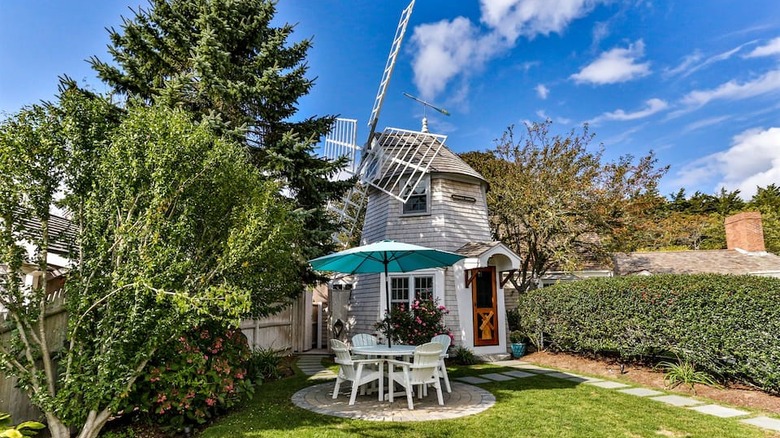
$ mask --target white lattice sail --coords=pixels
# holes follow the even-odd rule
[[[329,160],[336,160],[346,156],[347,164],[338,174],[334,175],[332,179],[337,180],[347,179],[357,174],[360,161],[360,152],[362,148],[357,145],[357,120],[353,119],[336,118],[322,146],[322,155]]]
[[[425,132],[406,130],[394,128],[387,128],[380,134],[375,136],[372,147],[365,152],[361,165],[361,181],[404,203],[413,195],[414,191],[428,172],[431,164],[443,146],[447,136]]]

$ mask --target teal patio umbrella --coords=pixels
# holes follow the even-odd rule
[[[386,313],[389,314],[390,292],[390,285],[389,272],[407,272],[422,269],[445,267],[450,266],[466,257],[455,253],[389,240],[384,240],[378,242],[349,249],[314,259],[309,261],[313,269],[321,271],[336,272],[346,274],[357,274],[384,273],[387,282],[386,289]],[[391,346],[391,336],[388,336],[388,345]]]

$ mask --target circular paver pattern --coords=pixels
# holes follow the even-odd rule
[[[427,396],[422,399],[414,398],[414,410],[408,410],[406,395],[396,396],[392,404],[388,401],[379,401],[376,394],[358,396],[354,405],[348,406],[351,387],[344,384],[335,401],[332,397],[334,381],[303,388],[292,396],[293,403],[298,407],[326,415],[373,421],[426,421],[458,418],[482,412],[495,404],[496,399],[490,392],[472,385],[452,381],[452,392],[448,393],[443,389],[444,406],[440,406],[434,389],[429,389]]]

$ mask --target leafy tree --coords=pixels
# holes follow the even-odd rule
[[[634,164],[632,157],[622,157],[615,162],[601,164],[602,150],[592,152],[587,149],[592,137],[586,125],[581,133],[572,132],[566,136],[549,134],[550,121],[545,123],[528,125],[526,134],[517,141],[510,126],[493,150],[486,152],[471,152],[460,155],[466,162],[486,177],[491,186],[487,199],[493,235],[522,256],[519,287],[525,289],[533,285],[534,280],[553,267],[560,269],[573,269],[590,260],[604,260],[611,250],[621,247],[630,235],[634,215],[656,201],[656,183],[668,168],[655,169],[655,157],[651,153]]]
[[[248,146],[254,165],[279,180],[305,216],[304,236],[298,243],[304,256],[297,265],[301,275],[309,283],[317,278],[304,261],[333,250],[332,234],[338,230],[325,208],[327,201],[341,198],[354,181],[330,181],[329,177],[341,167],[342,162],[331,162],[314,156],[314,143],[327,132],[334,117],[312,117],[293,122],[298,100],[312,89],[313,81],[306,77],[305,56],[312,43],[307,39],[289,45],[288,40],[293,31],[293,25],[272,26],[276,5],[272,0],[151,0],[149,9],[138,9],[132,18],[124,20],[121,30],[110,29],[112,63],[93,57],[91,63],[102,79],[131,102],[149,104],[155,101],[185,110],[231,134]]]
[[[748,208],[757,209],[761,212],[764,235],[764,239],[767,251],[771,252],[775,254],[780,254],[780,187],[776,184],[771,184],[764,188],[757,186],[757,191],[748,204]]]
[[[2,181],[0,262],[6,268],[0,277],[0,303],[9,311],[10,335],[0,340],[0,366],[5,373],[19,378],[21,386],[44,412],[54,437],[69,437],[68,425],[81,428],[79,437],[95,437],[108,419],[118,411],[155,351],[203,320],[223,320],[234,323],[253,306],[257,314],[273,311],[270,305],[300,291],[295,263],[303,257],[295,245],[302,233],[302,223],[291,202],[280,195],[279,185],[263,176],[251,163],[245,148],[226,137],[217,135],[209,124],[195,122],[183,111],[158,107],[132,108],[121,119],[108,101],[65,87],[58,106],[32,106],[0,124],[0,177]],[[65,287],[68,327],[67,342],[58,349],[46,313],[48,306],[46,276],[34,287],[26,287],[22,280],[27,271],[47,272],[47,250],[52,238],[46,223],[57,190],[62,190],[76,225],[72,266]],[[31,243],[35,251],[28,255],[24,244]],[[41,225],[30,231],[30,223]]]

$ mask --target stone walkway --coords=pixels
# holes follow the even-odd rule
[[[705,402],[694,398],[667,394],[663,392],[612,381],[578,375],[537,366],[516,360],[494,362],[493,364],[515,369],[507,372],[484,374],[459,378],[452,381],[452,393],[444,392],[444,406],[438,406],[435,395],[421,399],[414,398],[415,410],[408,410],[405,396],[397,396],[392,404],[386,401],[378,401],[376,395],[361,395],[353,406],[348,405],[350,384],[344,385],[336,400],[331,399],[333,383],[329,382],[304,388],[293,395],[292,400],[299,407],[326,415],[377,421],[426,421],[456,418],[481,412],[495,404],[495,398],[491,393],[476,386],[485,383],[506,381],[543,374],[548,377],[557,378],[613,390],[627,395],[640,397],[722,418],[735,418],[740,422],[780,433],[780,419],[758,416],[750,412]],[[312,379],[335,379],[335,374],[321,365],[322,356],[311,355],[299,357],[298,367]]]

